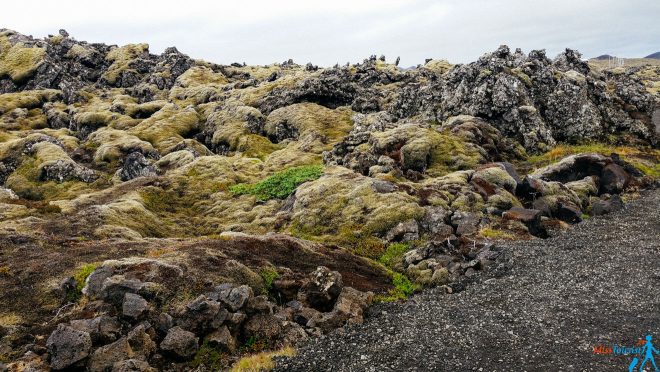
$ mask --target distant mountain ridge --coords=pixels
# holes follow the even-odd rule
[[[607,60],[613,58],[617,58],[617,56],[613,56],[608,54],[603,54],[596,57],[591,58],[591,60]],[[656,52],[651,54],[644,57],[642,58],[649,59],[660,59],[660,52]],[[624,57],[624,59],[636,59],[634,58],[628,58]]]

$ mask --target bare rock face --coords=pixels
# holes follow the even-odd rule
[[[144,177],[153,176],[157,175],[156,168],[149,163],[142,153],[136,152],[131,152],[124,160],[124,164],[120,172],[120,177],[122,181],[127,181],[139,177]]]
[[[325,267],[319,267],[314,272],[309,275],[309,280],[300,290],[298,297],[301,302],[309,304],[313,308],[323,311],[330,310],[334,305],[343,288],[342,275],[335,271],[331,271]]]
[[[581,180],[589,176],[595,176],[599,181],[600,189],[600,193],[604,193],[617,194],[622,192],[630,183],[632,177],[623,167],[615,162],[614,158],[596,154],[579,154],[566,157],[558,162],[536,171],[531,176],[550,181],[558,181],[564,183]]]
[[[101,344],[115,341],[121,333],[121,324],[116,318],[105,315],[103,315],[90,319],[84,319],[72,320],[69,325],[75,329],[89,333],[94,344],[102,343]]]
[[[122,307],[122,314],[127,317],[138,318],[144,314],[148,310],[149,306],[147,301],[139,295],[132,293],[126,293],[123,300]]]
[[[147,362],[141,360],[135,359],[129,359],[123,360],[115,363],[112,367],[112,372],[156,372],[157,370],[149,365]]]
[[[128,340],[124,337],[115,342],[101,347],[95,350],[91,356],[88,363],[88,369],[95,371],[100,371],[110,369],[116,363],[133,358],[135,355],[129,344]]]
[[[83,289],[83,293],[92,298],[99,298],[121,304],[126,293],[153,295],[160,285],[166,288],[170,285],[178,284],[177,280],[183,276],[183,270],[179,267],[159,260],[140,258],[130,258],[132,259],[114,260],[106,261],[89,276]]]
[[[50,366],[55,370],[59,370],[64,369],[84,359],[89,355],[92,345],[92,341],[89,333],[71,327],[60,323],[58,327],[49,337],[46,344],[48,348],[51,358]]]
[[[316,318],[312,319],[310,325],[321,328],[325,333],[347,324],[360,324],[363,320],[363,313],[371,303],[373,298],[373,294],[369,292],[367,293],[361,292],[349,287],[345,287],[342,291],[332,311]]]
[[[182,358],[190,358],[196,353],[199,347],[197,338],[194,333],[186,331],[177,326],[170,329],[162,342],[161,341],[160,348],[165,351],[173,353],[176,356]]]

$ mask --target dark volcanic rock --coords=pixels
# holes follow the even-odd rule
[[[92,341],[90,336],[87,332],[75,329],[61,323],[56,330],[50,335],[46,343],[51,357],[50,367],[57,370],[66,368],[82,360],[88,356],[92,345]]]
[[[167,352],[171,352],[176,356],[182,358],[188,358],[193,356],[197,351],[199,347],[197,338],[194,333],[186,331],[177,326],[170,329],[160,345],[161,349]]]
[[[342,275],[335,271],[332,271],[325,267],[320,267],[310,274],[308,282],[301,288],[298,296],[300,301],[320,311],[328,311],[333,307],[337,298],[340,294],[343,288]]]
[[[608,195],[604,195],[604,198],[597,201],[592,204],[592,208],[591,213],[594,215],[602,215],[614,212],[623,208],[623,203],[621,199],[618,195],[614,195],[610,196]]]
[[[142,153],[138,152],[133,152],[125,157],[123,166],[120,172],[120,176],[122,181],[126,181],[139,177],[157,176],[156,168],[152,166]]]

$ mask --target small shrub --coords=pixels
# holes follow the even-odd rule
[[[408,244],[400,243],[393,243],[388,246],[384,254],[380,257],[378,261],[384,265],[391,268],[394,263],[399,259],[407,252],[410,250],[410,246]]]
[[[210,370],[215,371],[224,370],[227,366],[228,354],[222,351],[209,345],[206,340],[199,349],[195,355],[191,363],[193,367],[197,368],[203,366]]]
[[[275,279],[277,279],[279,275],[277,271],[275,269],[268,267],[264,267],[266,268],[261,269],[259,273],[262,278],[264,282],[264,287],[263,294],[268,294],[272,288],[272,285]]]
[[[45,214],[56,214],[61,213],[61,209],[59,206],[50,204],[46,204],[42,207],[41,206],[40,211]]]
[[[154,188],[148,189],[150,190],[140,192],[140,196],[141,196],[144,204],[147,209],[154,212],[166,212],[173,213],[177,211],[175,202],[179,201],[174,193],[162,189]]]
[[[251,353],[260,352],[266,350],[270,347],[270,343],[266,338],[260,337],[250,336],[242,347],[240,348],[242,352],[246,352]]]
[[[13,273],[10,267],[6,265],[4,266],[0,266],[0,277],[9,277],[13,276]]]
[[[86,280],[89,276],[96,268],[98,264],[92,263],[86,264],[81,267],[74,273],[73,277],[76,282],[76,286],[75,290],[71,291],[67,294],[67,299],[73,302],[77,301],[82,295],[82,289],[84,288]]]
[[[248,194],[256,196],[257,200],[264,201],[271,199],[283,199],[289,196],[301,184],[305,182],[317,179],[323,174],[323,167],[319,165],[309,165],[307,166],[293,167],[277,173],[255,184],[238,184],[231,187],[230,192],[234,195],[239,195]]]

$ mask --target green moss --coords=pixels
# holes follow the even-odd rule
[[[37,47],[28,47],[21,43],[12,44],[6,36],[0,36],[0,77],[9,76],[15,83],[20,84],[33,75],[43,60],[45,53],[45,49]]]
[[[380,257],[378,261],[384,265],[391,268],[396,262],[401,260],[404,254],[410,250],[410,246],[408,244],[400,243],[393,243],[388,246],[384,254]]]
[[[413,283],[404,275],[396,272],[392,272],[392,283],[395,288],[391,290],[385,295],[378,295],[373,299],[377,302],[393,302],[397,301],[406,300],[410,296],[416,291],[420,289],[420,285]]]
[[[77,285],[77,290],[81,292],[84,286],[85,286],[85,282],[88,276],[99,266],[95,263],[90,263],[86,264],[79,268],[73,276],[76,281]]]
[[[95,263],[90,263],[82,266],[78,268],[72,276],[76,283],[76,288],[75,288],[67,293],[67,300],[73,302],[77,301],[82,295],[82,289],[84,288],[86,280],[97,267],[98,265]]]
[[[263,201],[271,199],[283,199],[289,196],[301,184],[308,181],[318,179],[323,174],[323,167],[318,165],[310,165],[291,168],[278,172],[262,181],[255,184],[241,184],[235,185],[230,188],[230,192],[235,195],[241,195],[248,194],[255,195],[257,199]]]

